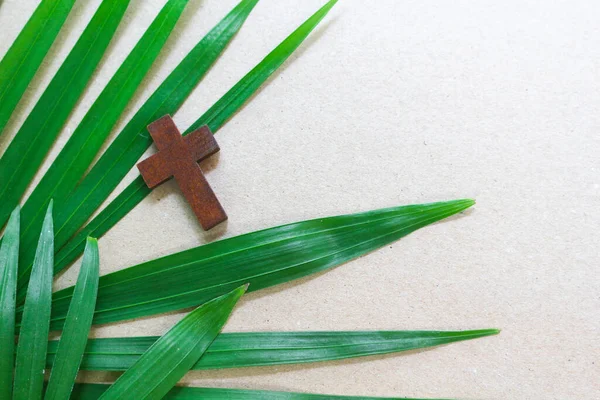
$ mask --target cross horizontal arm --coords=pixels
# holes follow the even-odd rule
[[[185,142],[194,160],[199,161],[203,160],[219,152],[220,148],[208,126],[205,125],[195,130],[184,137]]]
[[[172,177],[170,160],[164,152],[159,152],[144,160],[137,164],[137,166],[146,184],[151,189],[159,185]]]

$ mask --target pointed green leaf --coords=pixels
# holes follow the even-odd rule
[[[167,400],[420,400],[418,399],[411,399],[404,397],[387,397],[341,396],[299,393],[247,390],[207,388],[183,387],[175,387],[162,399]],[[74,390],[72,400],[96,400],[100,398],[102,394],[108,390],[109,385],[95,384],[78,384]]]
[[[99,271],[99,257],[97,239],[88,238],[80,272],[74,290],[73,299],[70,305],[62,334],[55,351],[56,368],[52,369],[45,396],[45,400],[68,400],[70,396],[85,350],[94,312],[98,287]]]
[[[396,207],[356,214],[319,219],[292,224],[256,232],[212,243],[135,266],[101,277],[94,324],[104,323],[150,315],[196,306],[212,298],[228,292],[242,283],[251,283],[250,291],[257,290],[286,282],[334,267],[392,242],[420,228],[462,211],[474,204],[473,200],[454,200],[456,201]],[[72,287],[54,294],[52,325],[56,330],[62,325],[72,294]]]
[[[44,379],[44,372],[51,307],[54,246],[54,236],[52,216],[52,202],[50,202],[40,236],[29,286],[28,286],[21,326],[21,330],[17,347],[13,400],[28,400],[41,398]]]
[[[297,332],[223,333],[219,335],[192,369],[203,370],[265,366],[319,362],[393,353],[435,346],[497,334],[497,329],[464,331],[432,331],[314,332]],[[159,339],[158,337],[133,337],[129,338],[109,338],[89,340],[81,366],[81,370],[114,371],[124,371],[131,367],[147,349]],[[50,341],[48,348],[47,368],[51,368],[56,361],[55,355],[58,341]]]
[[[0,226],[4,224],[9,213],[17,204],[38,169],[51,146],[84,90],[91,76],[96,69],[127,7],[129,0],[104,0],[81,36],[44,92],[0,159],[0,211]]]
[[[0,135],[14,110],[38,69],[62,27],[76,0],[43,0],[38,6],[0,63]]]
[[[146,75],[175,26],[189,0],[169,0],[142,37],[103,90],[63,148],[58,156],[27,200],[23,208],[22,216],[23,226],[23,245],[33,241],[33,233],[40,229],[44,211],[50,199],[54,199],[54,207],[58,211],[63,201],[81,179],[100,149],[108,135]],[[23,255],[24,262],[30,261],[32,257]]]
[[[11,215],[0,247],[0,399],[10,399],[12,391],[14,360],[15,322],[16,298],[16,279],[18,271],[19,234],[20,226],[20,209],[18,206]]]
[[[219,333],[227,320],[239,298],[245,293],[248,286],[244,285],[227,294],[211,300],[190,313],[150,347],[100,398],[104,400],[130,399],[134,397],[140,400],[158,400],[163,398],[201,357]]]
[[[112,183],[107,183],[101,188],[103,192],[95,191],[93,203],[89,198],[80,197],[71,199],[73,204],[66,208],[70,210],[81,204],[81,210],[87,207],[87,211],[79,211],[69,217],[71,221],[57,240],[60,245],[61,249],[57,257],[56,271],[60,271],[81,254],[86,236],[91,235],[99,238],[104,234],[149,194],[150,190],[139,176],[114,200],[96,217],[73,238],[66,243],[69,238],[76,232],[107,197],[131,168],[152,142],[149,138],[143,144],[139,138],[140,145],[134,152],[133,148],[127,158],[127,163],[123,162],[119,173],[111,172]],[[230,90],[212,107],[183,134],[189,133],[201,125],[208,124],[214,134],[229,119],[268,78],[280,66],[284,63],[314,29],[338,0],[331,0],[290,35]],[[108,174],[104,167],[101,173]],[[93,183],[100,178],[94,176]]]
[[[308,36],[327,14],[337,2],[337,0],[330,0],[326,4],[299,27],[279,45],[253,69],[232,88],[189,128],[186,132],[187,134],[204,125],[208,125],[212,132],[216,132],[254,93],[289,57],[300,45]]]

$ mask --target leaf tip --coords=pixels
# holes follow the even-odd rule
[[[43,229],[49,229],[53,231],[54,227],[53,226],[53,200],[51,199],[48,205],[46,213],[44,218]]]
[[[259,1],[260,0],[242,0],[240,3],[240,5],[249,6],[252,8],[254,8]]]
[[[459,213],[475,205],[476,201],[473,199],[465,198],[467,199],[459,199],[451,201],[446,203],[449,207],[450,206],[455,209],[454,213]]]
[[[235,299],[236,302],[246,293],[250,284],[246,282],[246,284],[240,286],[235,289],[228,294],[224,295]]]
[[[330,0],[323,6],[323,10],[324,9],[328,11],[335,6],[335,4],[340,0]]]
[[[241,296],[245,294],[247,292],[250,285],[250,283],[246,283],[246,284],[240,286],[233,291],[237,294],[235,295]]]
[[[465,198],[467,199],[463,199],[456,201],[461,203],[465,207],[465,209],[473,206],[476,204],[476,200],[475,199]]]
[[[20,205],[17,205],[12,212],[9,219],[9,224],[13,221],[18,224],[20,221],[20,213],[21,209]]]
[[[470,332],[477,337],[481,337],[492,336],[499,334],[502,330],[495,328],[491,328],[487,329],[483,329]]]

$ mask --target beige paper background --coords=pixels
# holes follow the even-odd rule
[[[343,0],[284,68],[217,135],[222,153],[207,165],[209,180],[231,218],[227,224],[207,234],[201,231],[173,182],[161,186],[101,240],[102,274],[209,241],[298,220],[404,204],[473,197],[478,201],[476,207],[462,216],[426,228],[390,246],[324,274],[246,296],[227,325],[226,331],[503,328],[502,335],[419,352],[323,364],[192,373],[184,381],[196,385],[362,395],[502,399],[600,399],[600,280],[598,274],[600,203],[599,155],[600,151],[600,3],[593,1],[373,1]],[[184,129],[324,1],[262,0],[227,51],[174,118]],[[186,52],[237,2],[233,0],[190,0],[189,8],[139,94],[120,122],[120,128]],[[48,158],[48,164],[165,1],[133,1],[106,58]],[[99,4],[99,0],[79,1],[0,145],[2,152]],[[5,52],[38,2],[33,0],[4,0],[0,8],[0,55]],[[101,327],[93,333],[98,336],[160,335],[183,315],[173,315]],[[57,283],[57,288],[73,283],[78,264]],[[113,379],[111,374],[84,374],[82,379]]]

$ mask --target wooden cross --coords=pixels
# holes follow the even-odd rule
[[[227,216],[205,177],[198,163],[219,151],[219,147],[208,126],[204,126],[183,137],[170,116],[166,115],[148,126],[148,130],[159,152],[137,164],[139,170],[148,187],[153,188],[167,180],[174,177],[203,228],[208,230],[226,220]]]

